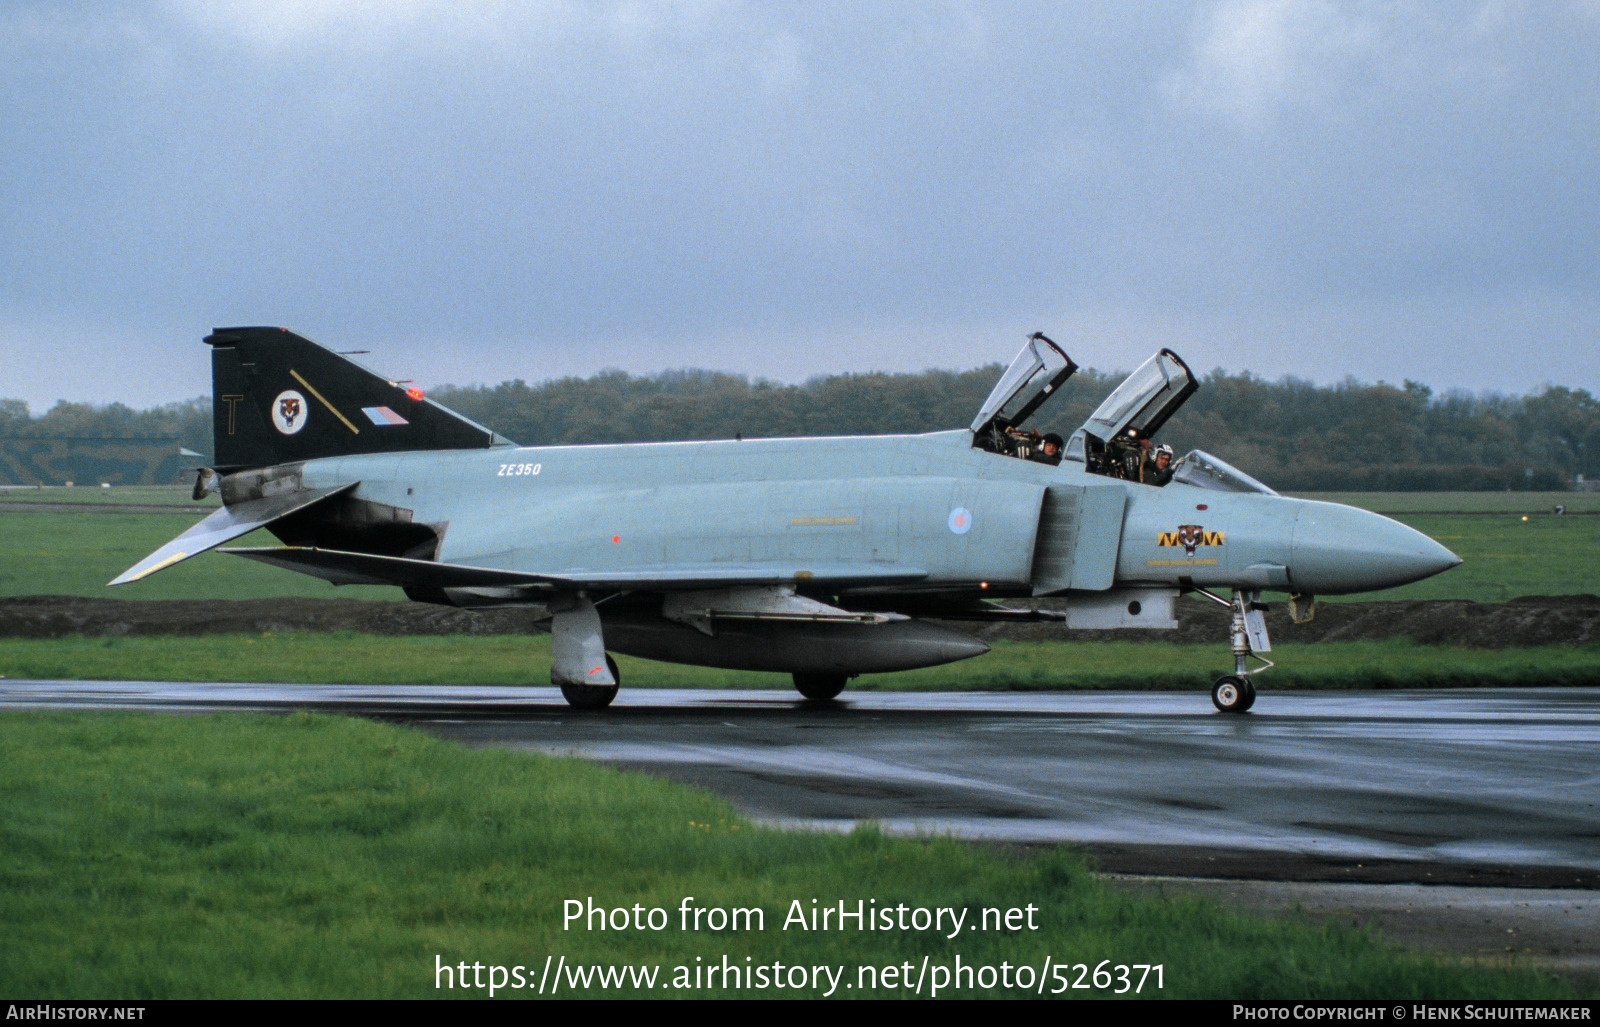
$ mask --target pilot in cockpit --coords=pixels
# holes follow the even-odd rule
[[[1153,464],[1146,472],[1143,480],[1148,484],[1161,487],[1169,483],[1173,474],[1174,451],[1170,445],[1163,444],[1155,448]]]
[[[1131,481],[1141,481],[1146,451],[1150,445],[1149,439],[1141,438],[1137,428],[1129,427],[1112,439],[1108,447],[1107,473],[1111,476]]]
[[[1170,445],[1155,446],[1150,438],[1141,437],[1137,429],[1128,428],[1113,441],[1109,472],[1113,476],[1158,487],[1166,485],[1171,479],[1173,472],[1174,452]]]
[[[1053,466],[1061,463],[1064,441],[1059,434],[1052,432],[1041,435],[1037,430],[1022,431],[1011,430],[1007,431],[1007,454],[1031,461],[1045,463]]]

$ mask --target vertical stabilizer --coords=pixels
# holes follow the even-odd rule
[[[221,472],[341,455],[424,450],[485,448],[508,443],[490,430],[299,335],[280,327],[217,328],[204,340],[212,346],[215,465]]]

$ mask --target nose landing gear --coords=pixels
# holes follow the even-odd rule
[[[1204,589],[1196,588],[1196,592],[1221,605],[1228,606],[1232,612],[1231,641],[1235,664],[1234,673],[1217,678],[1212,690],[1212,701],[1219,712],[1241,714],[1252,708],[1256,695],[1251,676],[1270,668],[1274,664],[1258,654],[1270,650],[1270,641],[1264,621],[1265,605],[1259,602],[1260,593],[1235,590],[1231,601]],[[1247,665],[1252,658],[1261,665],[1252,669]]]

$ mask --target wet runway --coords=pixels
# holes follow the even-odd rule
[[[1204,694],[850,693],[838,704],[810,704],[787,692],[625,690],[605,714],[576,714],[550,689],[0,681],[0,708],[68,708],[325,710],[397,720],[464,744],[575,755],[711,788],[758,821],[840,831],[869,818],[896,832],[945,834],[1008,843],[1071,842],[1088,846],[1108,869],[1130,872],[1325,880],[1595,887],[1600,875],[1600,688],[1336,693],[1265,692],[1247,717],[1217,715]]]

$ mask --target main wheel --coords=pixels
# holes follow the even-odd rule
[[[608,654],[606,658],[606,664],[613,678],[618,683],[608,686],[602,686],[582,684],[574,685],[561,684],[561,692],[571,707],[581,710],[600,710],[609,706],[619,691],[621,675],[615,662]]]
[[[794,673],[793,680],[796,688],[803,697],[814,700],[830,700],[836,698],[845,689],[848,678],[841,674],[812,674]]]
[[[1218,710],[1225,713],[1243,713],[1249,710],[1255,700],[1255,690],[1248,678],[1235,675],[1227,675],[1217,679],[1212,691],[1212,701]]]

